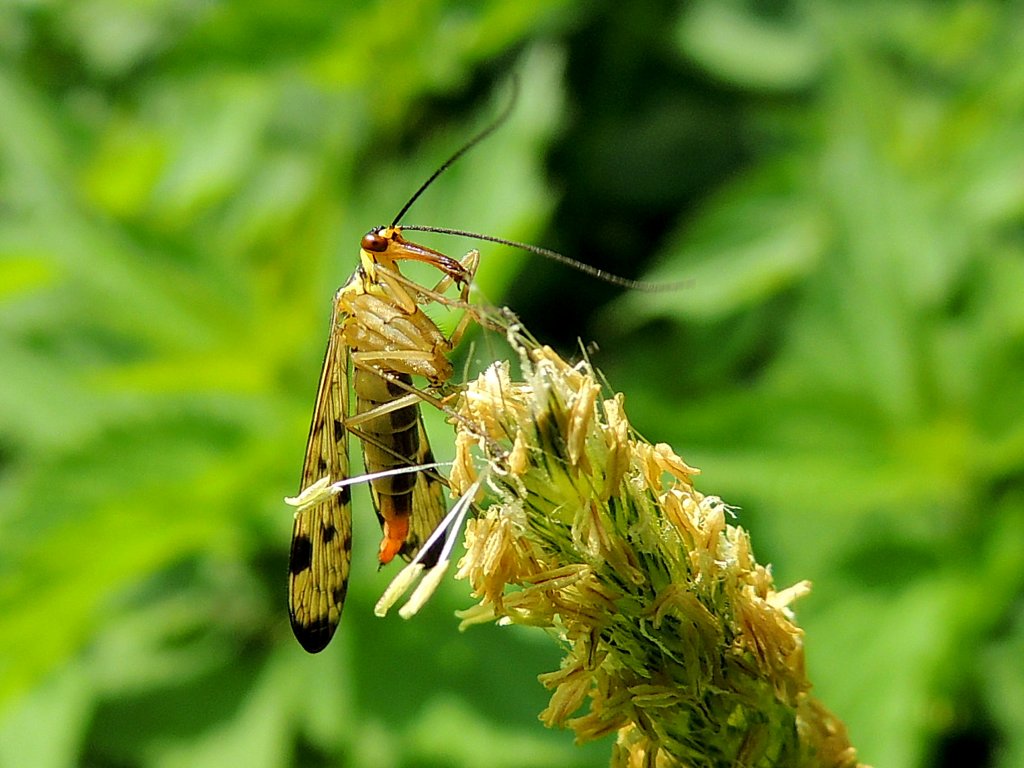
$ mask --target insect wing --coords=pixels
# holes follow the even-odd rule
[[[351,501],[349,488],[346,487],[295,514],[289,564],[289,607],[292,629],[301,646],[310,653],[320,652],[329,643],[339,622],[348,584],[351,555]],[[341,325],[345,318],[335,303],[330,333],[309,434],[301,481],[301,491],[326,476],[333,483],[347,478],[349,474],[347,420],[349,410],[348,349],[342,340]]]

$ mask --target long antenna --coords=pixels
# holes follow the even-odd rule
[[[691,280],[656,283],[625,278],[598,268],[555,251],[534,245],[468,231],[443,227],[402,225],[402,229],[460,236],[504,245],[535,254],[568,266],[606,283],[627,289],[649,292],[663,292],[676,290],[691,285]],[[500,114],[441,164],[434,172],[416,191],[399,211],[391,223],[391,227],[396,227],[410,208],[438,177],[463,156],[504,124],[511,114],[518,98],[519,86],[518,77],[514,74],[511,78],[511,92],[508,102]]]
[[[511,79],[511,88],[512,92],[507,104],[501,113],[495,119],[448,158],[417,190],[400,210],[391,223],[392,228],[397,226],[405,214],[422,194],[436,179],[462,156],[486,138],[503,124],[511,114],[518,97],[518,77],[514,76]]]
[[[690,286],[693,281],[689,280],[656,283],[625,278],[598,268],[555,251],[531,244],[463,230],[430,226],[402,225],[403,231],[417,231],[460,236],[504,245],[535,254],[570,267],[609,284],[628,289],[649,292],[667,292]]]

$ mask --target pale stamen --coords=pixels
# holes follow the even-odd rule
[[[373,609],[376,616],[383,617],[398,600],[408,591],[422,574],[423,578],[399,613],[402,618],[409,618],[416,613],[434,592],[450,565],[450,556],[472,503],[483,482],[482,476],[476,480],[459,499],[428,539],[424,542],[416,556],[391,582]],[[446,538],[438,562],[424,575],[425,568],[420,561],[442,535]]]
[[[296,514],[323,502],[341,491],[345,487],[386,477],[412,473],[451,466],[451,462],[434,462],[426,464],[400,467],[344,479],[331,484],[327,476],[321,478],[305,488],[296,497],[286,497],[284,502],[296,508]]]

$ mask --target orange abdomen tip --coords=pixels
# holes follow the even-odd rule
[[[409,529],[409,521],[407,516],[397,516],[383,522],[383,536],[379,551],[379,564],[384,565],[390,562],[398,553],[405,543]]]

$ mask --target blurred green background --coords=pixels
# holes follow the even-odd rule
[[[522,90],[510,122],[438,181],[405,220],[528,240],[625,276],[690,281],[678,292],[623,292],[556,265],[488,244],[479,276],[483,296],[516,309],[533,332],[571,355],[585,339],[640,430],[705,470],[698,487],[731,502],[781,586],[811,578],[815,592],[797,606],[817,695],[847,723],[863,760],[881,766],[1024,766],[1024,8],[1020,2],[529,2],[202,2],[198,0],[6,0],[0,13],[0,766],[65,766],[605,766],[608,741],[580,749],[535,721],[548,696],[534,676],[558,666],[556,643],[540,632],[486,627],[459,634],[451,612],[470,603],[465,584],[449,581],[415,621],[373,618],[372,605],[395,570],[375,571],[377,529],[364,497],[357,496],[355,566],[345,621],[327,652],[308,657],[291,638],[286,616],[286,565],[291,519],[282,497],[295,492],[334,290],[354,269],[360,235],[390,219],[433,168],[501,109],[514,71]],[[469,244],[425,235],[421,240],[459,255]],[[438,453],[451,453],[440,419],[432,421]]]

